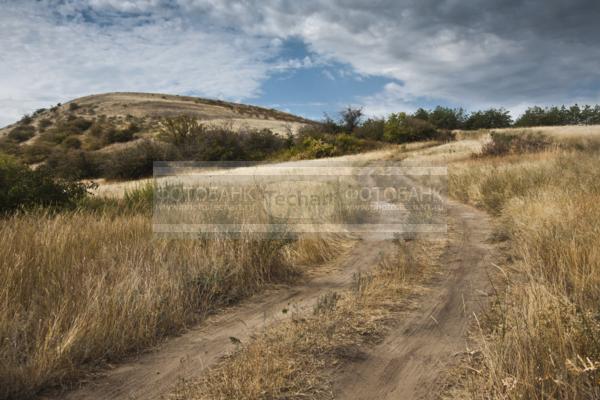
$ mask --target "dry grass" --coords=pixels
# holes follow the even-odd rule
[[[444,242],[429,242],[413,241],[399,244],[398,252],[394,257],[384,259],[374,273],[355,276],[352,288],[343,292],[326,294],[318,300],[311,315],[297,314],[275,326],[269,327],[251,342],[241,345],[237,351],[197,381],[182,383],[170,398],[183,399],[329,399],[333,398],[330,377],[342,363],[362,358],[361,347],[379,341],[399,310],[403,297],[415,288],[416,282],[431,271]]]
[[[238,239],[218,238],[203,240],[161,240],[152,238],[151,220],[146,215],[79,212],[52,216],[44,214],[18,215],[2,221],[0,228],[0,280],[3,284],[0,289],[0,398],[26,397],[47,386],[69,383],[89,370],[127,354],[151,346],[165,336],[177,332],[218,308],[250,295],[268,283],[292,279],[299,271],[298,265],[330,259],[340,252],[342,241],[314,238],[296,241],[260,240],[256,236]]]
[[[514,263],[510,267],[514,272],[506,275],[506,287],[495,308],[481,328],[479,339],[481,350],[471,361],[469,378],[466,383],[466,393],[460,393],[459,398],[514,399],[583,399],[600,398],[600,273],[600,171],[598,167],[600,155],[587,148],[585,152],[568,152],[557,150],[542,153],[499,158],[471,160],[451,167],[450,191],[453,196],[484,208],[498,216],[504,236],[508,238]]]

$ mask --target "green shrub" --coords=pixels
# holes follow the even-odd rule
[[[13,129],[7,134],[8,138],[15,141],[20,143],[28,140],[32,138],[35,134],[36,130],[34,126],[30,125],[19,125]]]
[[[34,143],[22,146],[22,157],[23,161],[29,164],[39,163],[47,159],[48,156],[52,153],[53,147],[46,143],[38,141]]]
[[[80,139],[76,136],[69,136],[64,139],[62,143],[66,148],[71,149],[77,149],[81,148],[81,143]]]
[[[168,161],[177,160],[179,156],[176,149],[172,146],[153,142],[149,140],[143,140],[138,143],[108,154],[105,154],[100,162],[100,171],[101,175],[109,179],[135,179],[143,177],[151,176],[153,172],[153,165],[154,161]]]
[[[427,140],[435,138],[438,133],[436,130],[435,126],[428,122],[408,116],[404,113],[392,113],[385,122],[384,131],[384,140],[395,143],[403,143],[422,140]]]
[[[509,154],[517,154],[537,152],[547,149],[552,143],[551,139],[540,132],[531,132],[526,131],[522,132],[491,132],[491,141],[484,145],[481,155],[490,156],[497,156]]]
[[[38,125],[40,131],[43,131],[52,125],[52,120],[51,120],[48,118],[43,118],[39,120]]]
[[[39,168],[46,170],[51,174],[60,177],[68,179],[77,179],[94,178],[100,176],[101,169],[100,164],[101,157],[93,153],[77,149],[64,149],[56,148],[48,157],[45,164]]]
[[[19,124],[24,125],[28,125],[32,123],[33,122],[33,118],[30,115],[26,114],[20,119]]]
[[[0,153],[8,154],[11,155],[15,156],[19,156],[22,152],[21,146],[16,142],[8,137],[9,136],[3,136],[5,137],[0,137]]]
[[[20,210],[30,209],[36,207],[56,207],[60,208],[73,206],[81,199],[87,195],[88,186],[75,182],[55,179],[45,170],[32,170],[12,157],[0,154],[0,213],[4,214]]]
[[[339,134],[334,136],[333,145],[335,146],[335,150],[336,155],[352,154],[371,149],[376,147],[375,143],[362,139],[355,137],[357,136],[346,134]]]
[[[130,141],[134,138],[133,134],[129,131],[116,129],[111,127],[103,132],[101,136],[101,139],[104,145],[115,143],[121,143]]]
[[[286,148],[290,145],[289,141],[267,129],[261,130],[251,130],[241,134],[242,146],[242,150],[245,160],[252,161],[257,161],[265,159],[274,153]]]
[[[88,130],[93,124],[93,122],[84,118],[71,116],[67,120],[63,120],[58,123],[56,127],[57,130],[62,131],[70,135],[75,134],[81,134]]]
[[[301,146],[302,152],[302,158],[315,158],[315,159],[328,157],[335,156],[337,152],[335,145],[326,142],[321,139],[316,139],[311,137],[307,137],[303,142]]]
[[[56,129],[58,128],[54,128],[40,134],[38,141],[53,144],[61,144],[65,140],[69,133]]]
[[[379,141],[383,140],[384,136],[385,120],[376,118],[377,119],[368,119],[358,127],[354,131],[355,136],[360,138]]]

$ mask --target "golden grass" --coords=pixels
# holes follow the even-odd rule
[[[151,220],[147,216],[136,214],[114,215],[79,212],[52,216],[44,214],[19,215],[3,220],[0,226],[0,351],[0,398],[28,396],[49,385],[62,385],[79,377],[89,369],[152,345],[166,335],[177,332],[214,310],[251,294],[270,282],[291,279],[297,272],[300,263],[324,260],[338,254],[340,242],[335,240],[306,239],[298,242],[253,239],[161,240],[152,238]]]
[[[479,372],[469,374],[465,393],[460,393],[459,398],[514,399],[583,399],[600,398],[600,230],[600,182],[599,155],[593,152],[574,152],[552,151],[539,154],[472,160],[450,168],[450,193],[457,198],[480,206],[498,216],[503,234],[508,238],[514,263],[511,267],[515,272],[506,276],[506,288],[486,323],[482,325],[479,340],[481,351],[474,356],[469,370]]]
[[[566,126],[546,126],[536,127],[514,128],[495,129],[492,131],[505,132],[540,132],[548,135],[557,137],[574,136],[600,136],[600,125],[568,125]]]
[[[330,377],[341,364],[361,357],[361,346],[377,342],[384,336],[386,328],[400,309],[400,304],[407,293],[415,290],[416,283],[432,270],[443,246],[443,242],[413,241],[399,244],[398,253],[393,257],[384,259],[373,273],[356,275],[351,289],[336,293],[332,292],[321,297],[316,303],[312,314],[297,314],[275,326],[269,327],[254,340],[241,345],[237,351],[196,381],[181,383],[170,399],[182,400],[203,399],[329,399],[333,398]]]

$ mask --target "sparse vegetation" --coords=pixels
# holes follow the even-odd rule
[[[152,239],[150,211],[153,187],[147,186],[127,193],[124,198],[102,202],[91,199],[81,202],[79,211],[51,214],[43,210],[6,217],[0,227],[0,239],[3,243],[0,252],[0,278],[4,283],[0,289],[0,382],[0,398],[33,396],[43,386],[68,384],[90,370],[156,343],[165,336],[178,332],[220,307],[231,304],[273,282],[289,281],[298,274],[297,264],[326,259],[339,253],[336,243],[313,237],[295,241],[263,239],[248,235],[237,238],[219,237],[194,240]]]
[[[181,384],[170,398],[174,400],[211,399],[304,398],[327,399],[333,398],[330,376],[334,367],[361,356],[361,347],[380,341],[399,309],[399,301],[411,291],[415,283],[432,271],[441,244],[414,241],[410,244],[399,244],[397,257],[383,260],[373,273],[354,275],[352,289],[324,294],[317,302],[312,315],[293,315],[288,319],[268,328],[254,340],[241,344],[237,352],[226,359],[198,380]]]
[[[501,236],[509,239],[514,264],[502,267],[505,271],[505,286],[492,312],[487,317],[478,336],[481,352],[472,356],[465,390],[470,398],[539,399],[553,398],[568,399],[590,399],[599,397],[600,361],[600,315],[597,310],[600,299],[600,261],[598,236],[600,190],[597,164],[600,160],[594,150],[577,151],[556,149],[542,153],[522,153],[539,149],[539,137],[535,137],[531,143],[524,146],[518,145],[519,155],[514,151],[502,152],[505,157],[467,161],[454,167],[450,176],[451,195],[484,208],[501,220]],[[514,149],[511,138],[507,147]],[[460,399],[468,395],[460,393]]]
[[[18,126],[10,130],[7,137],[12,140],[19,143],[24,142],[32,138],[35,134],[36,128],[30,125],[18,125]]]

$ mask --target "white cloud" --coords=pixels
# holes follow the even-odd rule
[[[501,2],[489,0],[381,0],[370,2],[355,0],[128,0],[0,0],[0,124],[12,121],[26,110],[85,94],[115,90],[136,90],[180,93],[195,92],[208,96],[242,100],[259,94],[261,83],[274,71],[325,66],[335,62],[350,66],[352,75],[387,77],[397,82],[364,99],[366,108],[380,112],[398,107],[413,108],[423,99],[439,100],[471,107],[502,106],[517,110],[533,103],[549,103],[597,101],[600,93],[600,47],[600,26],[597,22],[600,3],[594,0],[550,0]],[[301,39],[315,56],[304,59],[280,60],[277,53],[285,39]]]
[[[260,84],[267,77],[270,65],[267,61],[277,53],[276,42],[265,38],[246,37],[219,30],[207,31],[198,30],[178,20],[155,19],[146,24],[106,26],[80,21],[52,20],[49,10],[24,3],[3,8],[0,18],[0,114],[0,125],[12,122],[24,113],[55,102],[64,101],[87,94],[111,91],[148,91],[174,93],[187,93],[192,92],[211,97],[241,99],[256,96],[260,90]],[[119,3],[98,0],[93,3]],[[121,6],[133,9],[135,4]]]
[[[414,103],[414,98],[409,94],[407,94],[405,88],[401,85],[392,82],[385,85],[381,92],[368,96],[362,97],[361,102],[363,105],[365,114],[371,116],[382,117],[392,112],[404,111],[405,112],[412,112],[416,110]]]
[[[600,36],[600,26],[597,22],[600,4],[593,0],[574,0],[568,3],[560,0],[498,2],[490,0],[461,1],[457,0],[383,0],[367,3],[357,0],[325,0],[291,1],[271,0],[227,2],[227,6],[215,1],[188,0],[188,7],[202,9],[215,23],[232,25],[248,34],[274,36],[282,38],[298,37],[305,41],[310,49],[325,58],[349,64],[360,74],[387,77],[404,83],[400,102],[430,98],[476,107],[499,106],[516,107],[521,104],[598,100],[600,91],[600,49],[596,44]],[[380,95],[391,101],[392,92],[384,90]]]

